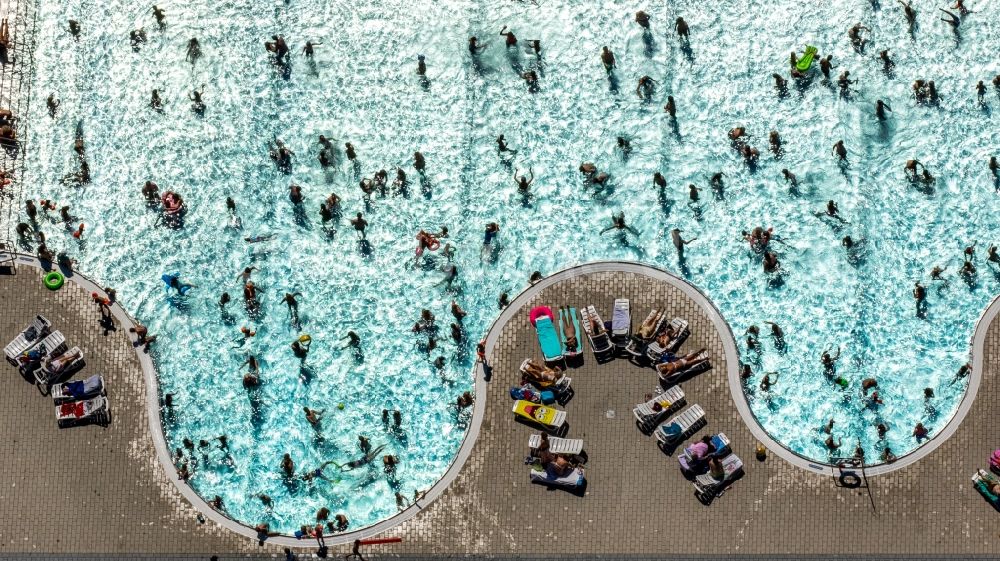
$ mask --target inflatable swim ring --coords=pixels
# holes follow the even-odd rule
[[[43,283],[48,290],[57,290],[63,286],[65,280],[63,275],[56,271],[51,271],[44,276]]]
[[[544,306],[539,306],[532,309],[529,313],[529,317],[530,323],[534,326],[538,318],[542,316],[548,316],[555,324],[555,317],[550,307]]]

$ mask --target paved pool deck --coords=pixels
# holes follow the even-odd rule
[[[798,468],[772,454],[762,463],[754,459],[755,438],[736,408],[726,375],[725,331],[713,322],[714,310],[701,306],[680,280],[589,267],[558,281],[547,279],[514,301],[491,331],[491,377],[486,386],[485,409],[479,436],[453,483],[418,515],[379,536],[401,536],[403,543],[366,549],[367,558],[394,556],[437,558],[465,555],[546,558],[606,555],[618,558],[853,555],[880,556],[991,557],[1000,553],[1000,515],[975,492],[968,479],[1000,443],[1000,320],[986,326],[981,384],[970,411],[953,436],[917,463],[870,479],[870,488],[838,488],[835,479]],[[224,559],[280,555],[281,548],[269,543],[263,547],[212,522],[198,523],[196,513],[157,461],[146,408],[146,385],[124,323],[105,335],[87,291],[71,283],[56,293],[42,288],[40,271],[23,265],[14,276],[0,275],[0,339],[8,341],[37,313],[43,313],[88,355],[88,371],[106,374],[113,417],[111,426],[56,429],[51,402],[6,364],[7,391],[0,393],[0,435],[5,448],[0,468],[0,556],[43,552],[72,559],[74,553],[105,555],[219,555]],[[570,437],[584,439],[588,456],[586,493],[575,494],[530,484],[523,460],[532,429],[513,420],[508,389],[518,381],[517,367],[524,358],[538,356],[537,343],[526,313],[533,305],[595,305],[608,320],[614,298],[630,298],[636,325],[653,306],[664,305],[672,314],[688,319],[693,333],[682,349],[708,348],[715,368],[681,384],[689,402],[703,405],[709,425],[695,434],[724,431],[746,465],[746,475],[708,507],[698,501],[675,461],[636,428],[631,411],[657,385],[654,372],[619,359],[599,366],[588,350],[582,367],[570,371],[576,396],[566,405]],[[332,546],[330,556],[348,554],[347,546]]]

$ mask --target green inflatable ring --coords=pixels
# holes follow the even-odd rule
[[[57,290],[63,286],[65,280],[63,275],[56,271],[52,271],[44,276],[43,282],[46,288],[50,290]]]

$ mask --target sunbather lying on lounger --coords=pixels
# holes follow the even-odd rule
[[[663,374],[672,374],[683,371],[709,360],[708,355],[699,356],[707,350],[703,348],[679,358],[672,362],[663,363],[656,365],[659,372]]]
[[[553,383],[559,380],[562,376],[561,371],[557,368],[550,368],[538,363],[533,359],[529,359],[523,371],[526,376],[536,381],[544,383]]]
[[[75,349],[75,351],[71,353],[66,353],[56,358],[46,361],[45,367],[51,372],[56,373],[61,371],[70,365],[75,361],[82,357],[82,353],[79,349]]]
[[[573,318],[568,307],[562,306],[564,307],[560,307],[560,316],[562,324],[562,329],[566,336],[565,347],[566,345],[566,352],[572,353],[577,351],[579,348],[579,344],[575,335],[576,331],[575,327],[573,324]]]
[[[651,338],[655,335],[654,330],[660,321],[664,313],[665,312],[660,311],[655,314],[650,316],[642,323],[637,332],[638,337],[644,340]]]
[[[673,326],[667,326],[665,330],[657,338],[657,342],[661,348],[666,348],[669,343],[675,338],[677,334]]]
[[[574,470],[576,466],[571,463],[566,457],[546,452],[541,452],[539,458],[546,470],[560,477],[567,475]]]

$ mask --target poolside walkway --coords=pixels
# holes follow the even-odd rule
[[[995,556],[1000,549],[1000,515],[973,490],[968,479],[1000,442],[1000,321],[993,322],[987,334],[985,375],[971,412],[953,437],[915,465],[871,479],[871,491],[836,487],[833,479],[794,467],[773,455],[761,463],[753,458],[754,439],[736,410],[728,386],[722,336],[703,309],[676,285],[635,273],[588,272],[549,286],[540,285],[514,302],[513,319],[503,326],[490,360],[494,367],[479,439],[454,483],[419,515],[382,535],[403,537],[403,543],[382,549],[386,553],[436,558],[457,554],[559,558],[583,554],[645,557],[685,555],[734,557],[753,554]],[[0,339],[10,340],[36,312],[46,314],[92,361],[89,370],[106,374],[114,420],[109,428],[56,429],[50,403],[7,366],[9,385],[0,395],[0,432],[7,447],[0,461],[0,556],[17,553],[206,554],[239,555],[276,552],[207,522],[203,526],[156,461],[144,406],[145,390],[135,353],[122,327],[106,336],[97,324],[98,313],[85,290],[70,285],[55,293],[43,289],[38,271],[22,266],[16,276],[0,276]],[[682,349],[709,348],[715,368],[682,384],[689,401],[704,406],[709,424],[702,432],[725,432],[746,464],[746,476],[709,507],[698,502],[672,459],[635,428],[630,409],[654,389],[655,373],[620,360],[598,366],[587,351],[584,367],[570,371],[577,395],[567,404],[569,436],[584,439],[589,457],[586,495],[579,496],[530,484],[524,458],[531,429],[513,421],[508,393],[522,359],[538,354],[534,333],[527,321],[527,310],[541,302],[549,306],[594,304],[608,320],[614,298],[630,297],[636,325],[655,304],[689,320],[693,334]],[[349,552],[341,546],[331,549],[331,557]]]
[[[16,275],[0,274],[0,338],[6,346],[39,312],[64,334],[69,345],[79,346],[85,354],[86,366],[77,377],[97,373],[105,376],[112,420],[107,429],[94,425],[64,429],[57,428],[52,400],[23,379],[15,368],[5,362],[0,367],[5,383],[0,396],[0,440],[3,444],[0,466],[0,555],[15,553],[201,553],[218,551],[255,552],[260,550],[256,543],[210,523],[199,524],[196,511],[183,499],[158,462],[149,430],[143,373],[128,334],[129,324],[116,319],[113,332],[100,327],[100,315],[87,290],[69,281],[59,291],[49,292],[42,284],[42,270],[28,266],[18,266]],[[282,551],[270,545],[269,551]]]

